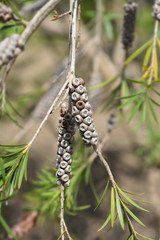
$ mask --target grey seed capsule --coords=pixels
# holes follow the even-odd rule
[[[80,98],[80,94],[76,93],[78,92],[73,92],[71,95],[71,99],[74,101],[78,101]]]
[[[82,111],[81,109],[80,115],[84,118],[88,116],[88,110],[87,109],[83,109]]]
[[[8,57],[11,58],[13,57],[13,53],[8,49],[7,48],[5,52]]]
[[[88,129],[88,125],[87,125],[83,123],[82,122],[79,126],[79,130],[82,132],[84,132]]]
[[[72,137],[71,133],[68,133],[66,132],[63,137],[64,137],[65,140],[70,140],[71,136]]]
[[[57,155],[56,161],[59,163],[63,161],[63,157],[61,155]]]
[[[88,95],[85,93],[84,93],[80,96],[80,100],[86,102],[88,101]]]
[[[68,162],[69,166],[70,165],[72,164],[72,160],[71,158]]]
[[[24,48],[25,44],[24,40],[20,39],[18,41],[18,48],[19,46],[22,50]]]
[[[61,181],[59,180],[57,180],[57,185],[60,186],[61,186]]]
[[[86,102],[85,104],[85,108],[88,110],[92,109],[91,108],[91,106],[89,102]]]
[[[59,134],[63,134],[62,135],[66,133],[66,130],[64,128],[60,127],[59,130]]]
[[[79,85],[75,90],[77,93],[82,94],[84,93],[85,89],[85,87],[81,85]]]
[[[93,131],[95,131],[95,127],[94,123],[92,123],[88,126],[88,130]]]
[[[82,101],[80,100],[76,102],[76,105],[77,109],[81,110],[85,108],[85,103]]]
[[[71,166],[69,165],[65,168],[65,171],[68,175],[71,171]]]
[[[64,170],[60,169],[58,169],[56,173],[56,177],[62,177],[60,176],[64,175],[65,171],[64,173]]]
[[[81,123],[83,122],[83,117],[82,119],[81,115],[76,115],[75,118],[76,123],[80,124]]]
[[[67,129],[67,133],[68,132],[72,134],[76,133],[75,132],[75,128],[73,127],[75,126],[69,125]]]
[[[60,168],[65,169],[67,167],[68,163],[66,161],[62,161],[60,164]]]
[[[66,187],[69,187],[70,185],[70,180],[68,180],[68,181],[64,183],[65,188]]]
[[[64,140],[62,140],[61,143],[60,143],[63,148],[64,148],[68,147],[69,143],[68,141]]]
[[[76,106],[73,106],[72,109],[72,113],[74,116],[80,113],[80,112]]]
[[[61,147],[61,142],[59,141],[57,141],[57,146],[58,148]]]
[[[74,78],[72,81],[72,85],[75,87],[77,87],[81,84],[81,80],[78,78]]]
[[[72,156],[73,152],[73,147],[74,146],[70,145],[66,148],[67,153],[68,151]]]
[[[83,141],[86,146],[91,146],[90,140],[85,138],[82,138]]]
[[[90,109],[88,112],[88,116],[92,117],[92,111]]]
[[[83,120],[84,123],[88,125],[90,125],[92,123],[93,119],[89,116],[84,119]]]
[[[84,136],[86,139],[90,139],[92,136],[92,132],[90,131],[86,131],[85,133],[84,131]]]
[[[64,115],[64,119],[67,121],[70,121],[72,117],[73,116],[69,113],[67,113]]]
[[[57,152],[59,155],[63,155],[65,152],[64,148],[60,147],[59,147]]]
[[[67,152],[63,154],[63,158],[65,161],[69,161],[71,159],[71,155]]]
[[[98,141],[98,139],[96,138],[92,138],[90,142],[92,145],[97,145]]]
[[[64,174],[61,178],[61,179],[63,182],[67,182],[69,180],[69,176],[66,174]]]
[[[92,133],[92,137],[95,138],[99,135],[98,134],[96,130],[93,132]]]

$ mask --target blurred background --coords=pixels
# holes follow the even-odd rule
[[[81,21],[79,46],[77,50],[77,56],[76,75],[85,79],[89,91],[94,111],[93,115],[100,139],[107,133],[108,139],[103,148],[103,152],[106,157],[117,182],[121,188],[132,192],[143,193],[142,200],[156,203],[160,202],[160,159],[159,155],[160,139],[160,132],[159,127],[154,121],[149,131],[145,123],[140,125],[138,114],[129,124],[126,110],[123,115],[116,112],[117,123],[110,135],[107,131],[107,122],[114,109],[104,107],[111,90],[100,88],[91,91],[90,86],[100,83],[112,77],[121,71],[125,54],[121,42],[123,18],[123,0],[103,0],[102,24],[100,44],[99,70],[95,74],[94,69],[94,45],[96,18],[96,1],[90,0],[81,2]],[[7,90],[7,96],[21,116],[15,116],[24,129],[17,127],[6,115],[1,118],[0,129],[0,143],[27,143],[32,137],[51,103],[65,80],[65,73],[56,81],[57,76],[67,66],[69,15],[55,21],[49,21],[56,14],[60,14],[68,10],[69,2],[65,1],[60,3],[53,13],[46,19],[28,42],[23,53],[18,58],[6,82]],[[55,166],[59,111],[58,109],[47,121],[30,151],[28,165],[28,182],[24,181],[21,189],[17,195],[11,200],[7,206],[3,206],[3,215],[9,225],[13,227],[20,218],[28,205],[25,195],[33,188],[32,180],[36,180],[36,173],[46,166]],[[78,198],[79,205],[91,204],[91,208],[78,212],[76,216],[65,216],[70,231],[76,239],[86,240],[125,239],[128,235],[127,230],[123,231],[118,223],[108,232],[106,227],[102,231],[96,232],[107,218],[107,208],[109,204],[109,196],[97,211],[93,212],[96,202],[89,186],[83,184]],[[134,46],[130,50],[130,55],[153,36],[154,28],[154,20],[151,16],[153,1],[139,0],[138,5]],[[151,212],[148,213],[132,209],[136,215],[142,220],[146,227],[141,227],[134,221],[134,225],[138,232],[155,240],[160,239],[160,204],[141,203]],[[44,239],[49,240],[57,239],[59,235],[59,223],[48,218],[43,224],[39,219],[33,231],[22,239],[29,240]],[[107,180],[106,171],[97,158],[92,167],[93,179],[99,197],[103,193]],[[138,79],[142,76],[142,64],[144,56],[143,53],[127,67],[126,73],[129,78]],[[9,27],[4,27],[4,24],[0,24],[0,41],[14,32],[22,33],[24,27],[11,22]],[[16,1],[12,1],[28,21],[34,14],[25,12],[24,4],[28,6],[34,1]],[[159,110],[157,107],[157,115]]]

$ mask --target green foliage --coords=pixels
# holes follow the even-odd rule
[[[24,176],[27,181],[27,166],[28,156],[29,150],[28,150],[26,145],[0,145],[1,149],[1,153],[0,158],[1,159],[0,163],[0,186],[3,196],[9,196],[10,198],[17,188],[20,189],[22,182]],[[2,197],[0,200],[3,201]]]

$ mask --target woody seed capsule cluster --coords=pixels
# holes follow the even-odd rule
[[[160,0],[156,0],[154,5],[153,7],[152,18],[153,16],[156,20],[160,21]]]
[[[70,182],[69,177],[71,174],[71,167],[72,159],[71,155],[73,154],[73,146],[75,129],[74,119],[70,113],[69,113],[67,104],[65,102],[63,105],[62,103],[61,109],[59,123],[58,143],[57,158],[57,169],[56,176],[58,179],[57,184],[59,185],[63,184],[66,187],[70,185]]]
[[[9,21],[13,19],[14,20],[16,20],[13,14],[12,9],[1,3],[0,4],[0,22],[4,22],[2,23]]]
[[[9,64],[8,63],[12,58],[16,57],[19,53],[24,47],[24,42],[20,39],[18,34],[13,34],[13,35],[5,39],[1,42],[0,43],[0,67],[5,64]]]
[[[108,120],[108,133],[112,133],[111,132],[116,125],[117,121],[115,114],[111,113]]]
[[[132,46],[132,43],[134,39],[134,33],[136,17],[136,12],[138,5],[137,3],[131,1],[130,0],[128,4],[124,4],[124,12],[123,27],[122,40],[123,48],[126,49],[127,49]]]
[[[90,103],[88,101],[88,97],[86,87],[84,87],[85,82],[84,81],[83,79],[79,78],[74,78],[72,81],[72,87],[70,90],[70,95],[72,103],[72,115],[73,115],[75,119],[75,123],[78,125],[79,131],[82,137],[83,141],[87,146],[96,145],[97,145],[97,134],[94,123],[93,125],[93,121],[91,107]]]

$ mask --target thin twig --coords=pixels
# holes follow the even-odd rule
[[[24,150],[26,151],[30,148],[32,144],[35,140],[42,128],[44,124],[48,118],[50,114],[53,110],[53,109],[55,106],[60,97],[67,86],[68,84],[68,80],[66,80],[59,92],[57,96],[53,102],[44,118],[41,123],[36,132],[28,144],[26,149]]]
[[[63,17],[67,15],[71,14],[71,11],[68,11],[64,13],[59,15],[55,15],[54,17],[50,19],[50,21],[54,21]]]
[[[67,235],[69,240],[73,239],[71,238],[68,230],[68,229],[64,220],[63,218],[63,224]]]
[[[81,0],[78,0],[78,27],[77,42],[77,50],[79,48],[80,44],[81,30]]]
[[[150,74],[147,85],[149,85],[147,86],[151,85],[152,80],[154,72],[154,59],[156,47],[157,36],[158,32],[158,26],[159,22],[160,21],[156,20],[154,30],[153,45],[152,54],[151,63],[151,67]]]
[[[61,210],[60,217],[60,221],[61,235],[62,235],[61,239],[64,240],[64,187],[65,186],[61,185]]]

